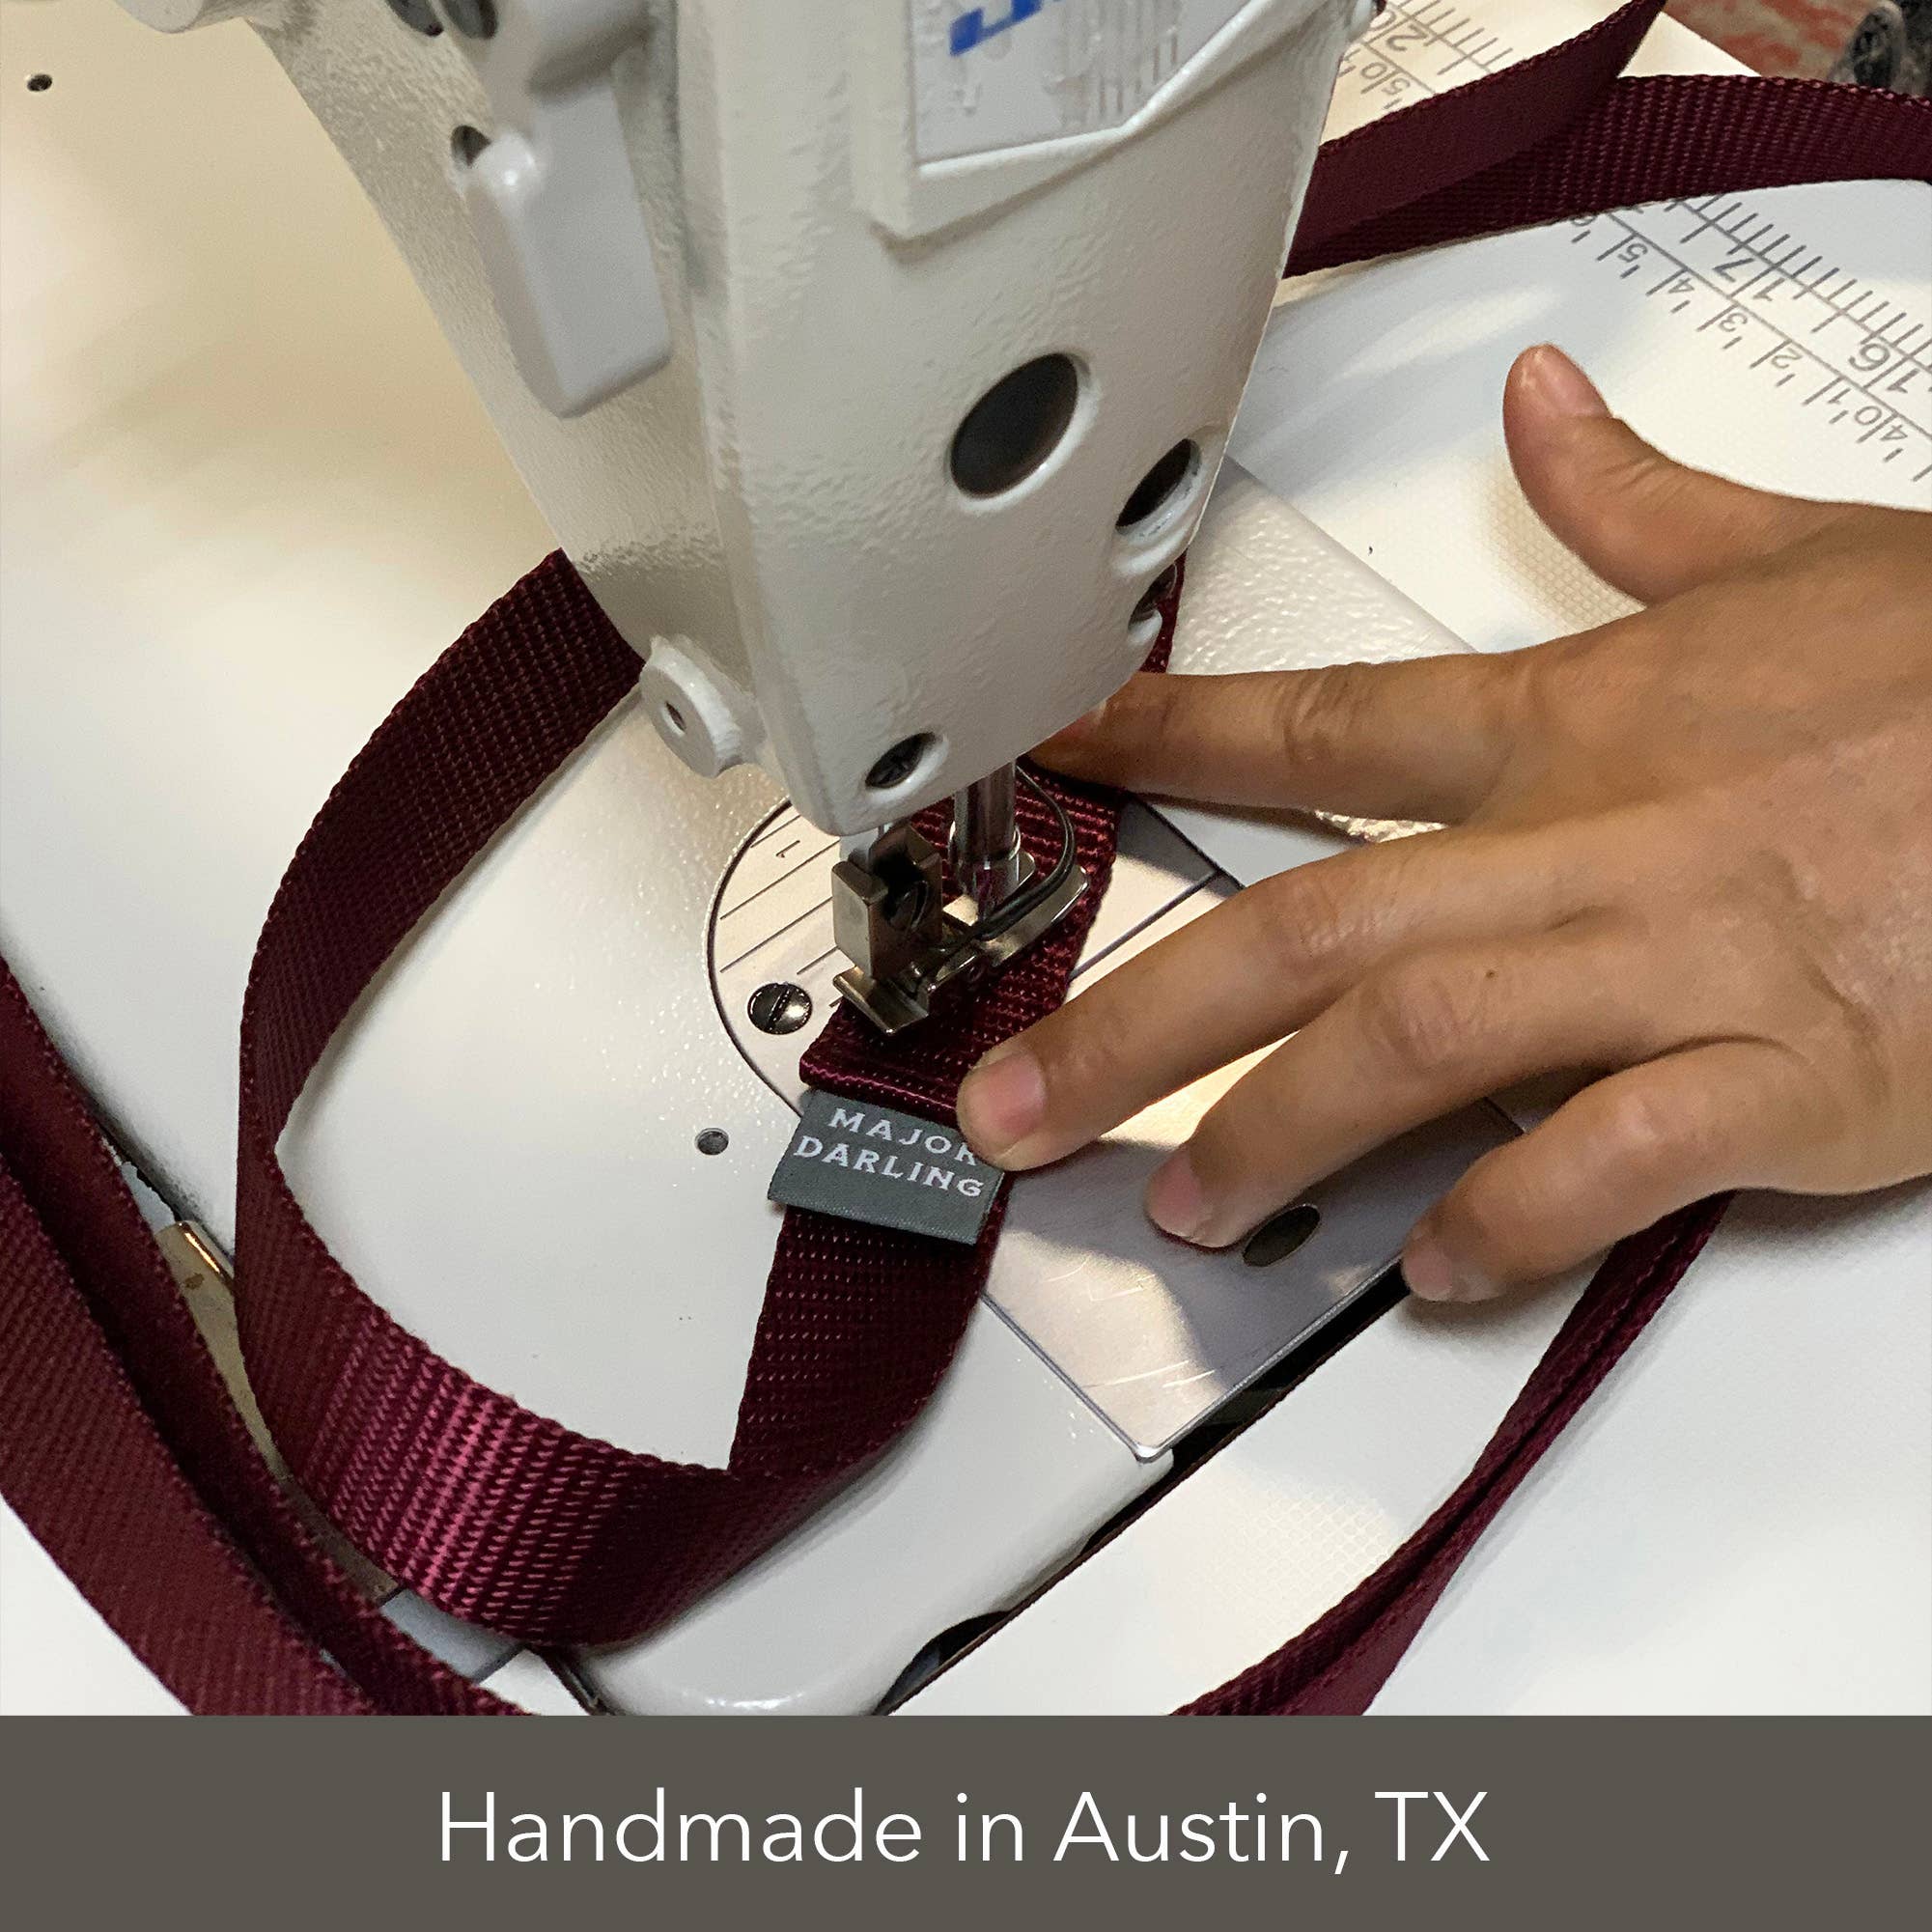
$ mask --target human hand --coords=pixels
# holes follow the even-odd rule
[[[1255,883],[986,1055],[960,1089],[960,1122],[976,1152],[1015,1170],[1055,1161],[1191,1080],[1292,1034],[1230,1088],[1149,1182],[1146,1211],[1165,1231],[1207,1247],[1229,1245],[1321,1178],[1396,1134],[1514,1082],[1559,1069],[1593,1077],[1546,1122],[1477,1162],[1409,1236],[1402,1268],[1416,1294],[1470,1301],[1561,1272],[1685,1203],[1736,1187],[1854,1193],[1932,1170],[1932,514],[1806,502],[1759,492],[1671,462],[1615,419],[1574,363],[1546,347],[1520,356],[1504,391],[1504,430],[1518,478],[1543,520],[1591,567],[1649,608],[1596,630],[1519,653],[1229,677],[1141,676],[1037,755],[1072,775],[1178,798],[1442,822],[1447,828],[1344,854]]]

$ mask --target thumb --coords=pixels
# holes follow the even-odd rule
[[[1504,433],[1516,475],[1530,504],[1550,529],[1600,576],[1638,600],[1651,603],[1727,574],[1826,527],[1845,514],[1844,507],[1764,492],[1675,462],[1616,419],[1583,371],[1558,350],[1547,345],[1526,350],[1511,368],[1503,398]]]

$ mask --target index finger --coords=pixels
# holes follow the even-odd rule
[[[1104,706],[1038,748],[1039,762],[1073,776],[1176,798],[1235,805],[1298,806],[1369,817],[1456,822],[1470,815],[1494,787],[1512,750],[1536,651],[1493,655],[1471,653],[1381,664],[1345,664],[1309,670],[1197,676],[1163,673],[1136,675]]]
[[[1304,864],[1250,886],[1096,980],[1052,1015],[989,1052],[967,1076],[957,1096],[960,1125],[977,1154],[1011,1171],[1059,1159],[1181,1087],[1303,1024],[1383,957],[1401,947],[1544,928],[1571,914],[1589,893],[1582,854],[1561,828],[1433,832]]]

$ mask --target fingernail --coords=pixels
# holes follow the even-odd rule
[[[1554,413],[1570,418],[1605,417],[1610,414],[1607,403],[1591,380],[1572,359],[1553,345],[1541,345],[1530,351],[1526,374],[1541,402]]]
[[[1183,1241],[1199,1242],[1206,1233],[1210,1216],[1209,1203],[1185,1147],[1172,1154],[1152,1176],[1145,1194],[1145,1208],[1150,1218],[1165,1232]]]
[[[974,1150],[996,1164],[1003,1164],[1019,1144],[1039,1129],[1045,1115],[1047,1095],[1043,1072],[1032,1053],[1008,1046],[995,1049],[968,1073],[958,1093],[957,1111],[962,1131]]]
[[[1417,1298],[1435,1302],[1476,1302],[1495,1298],[1497,1287],[1475,1272],[1456,1264],[1425,1223],[1412,1232],[1401,1255],[1401,1272],[1408,1287]]]

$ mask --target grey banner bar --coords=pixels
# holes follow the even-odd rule
[[[1033,1925],[1066,1914],[1127,1925],[1242,1911],[1305,1926],[1639,1927],[1721,1921],[1767,1928],[1904,1921],[1921,1903],[1928,1724],[1918,1720],[819,1721],[134,1721],[11,1719],[0,1722],[5,1854],[0,1892],[14,1925],[121,1926],[154,1918],[208,1928],[749,1923],[754,1913],[825,1915],[847,1926]]]

